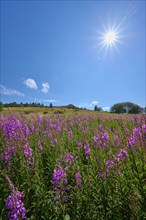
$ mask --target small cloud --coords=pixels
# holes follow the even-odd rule
[[[29,78],[27,79],[23,82],[26,86],[27,87],[31,89],[35,89],[36,90],[38,88],[36,83],[34,79]]]
[[[109,112],[110,111],[110,107],[103,107],[103,109],[102,107],[103,111],[108,111]]]
[[[49,99],[51,100],[43,100],[43,102],[46,102],[53,103],[57,102],[57,100],[53,100]]]
[[[100,102],[96,101],[92,101],[92,102],[88,104],[89,103],[85,103],[79,106],[80,107],[91,107],[98,104]]]
[[[46,94],[47,94],[49,89],[50,89],[50,85],[46,82],[47,83],[42,83],[42,87],[41,91]]]
[[[0,84],[0,92],[2,95],[11,96],[26,96],[24,94],[20,92],[10,88],[6,88],[6,87]]]
[[[100,102],[96,101],[92,101],[90,104],[90,106],[96,105]]]

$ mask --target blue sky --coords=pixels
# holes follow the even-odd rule
[[[143,107],[145,106],[145,41],[145,19],[145,1],[127,1],[122,1],[1,1],[1,80],[0,84],[2,102],[42,102],[46,105],[51,102],[55,105],[64,105],[72,103],[77,106],[93,109],[95,104],[106,110],[115,103],[128,101],[133,102]],[[110,44],[106,41],[108,32],[113,32],[116,39]]]

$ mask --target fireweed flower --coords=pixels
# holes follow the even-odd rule
[[[94,135],[93,140],[94,138],[94,143],[95,145],[98,141],[99,139],[100,138]]]
[[[52,147],[53,145],[54,147],[57,142],[57,139],[56,138],[52,140],[51,143]]]
[[[121,173],[121,171],[119,169],[117,173],[119,176]]]
[[[129,139],[127,145],[130,149],[132,146],[133,145],[134,145],[139,138],[140,137],[142,136],[141,129],[142,128],[134,128],[133,130],[133,134]]]
[[[43,149],[42,145],[41,144],[40,140],[38,140],[38,148],[39,154],[41,154]]]
[[[32,155],[32,151],[33,151],[31,147],[30,148],[29,143],[26,143],[23,148],[24,148],[24,154],[26,157],[27,158],[31,157]]]
[[[16,191],[14,186],[12,182],[11,181],[8,176],[6,178],[9,184],[9,185],[11,192],[6,202],[6,208],[8,211],[8,219],[11,220],[17,220],[21,218],[23,220],[27,219],[26,218],[26,210],[22,201],[23,196],[24,198],[24,193],[22,192]]]
[[[72,136],[72,130],[68,131],[68,139],[70,140]]]
[[[132,144],[133,146],[136,141],[136,138],[133,136],[131,136],[128,141],[127,145],[130,149],[132,146]]]
[[[103,128],[103,127],[100,123],[99,127],[99,131],[100,129],[102,132]]]
[[[17,118],[13,118],[9,120],[6,122],[6,123],[4,127],[4,131],[5,135],[6,136],[8,140],[12,140],[18,137],[19,137],[21,128],[22,128],[22,126],[20,122]]]
[[[107,178],[109,174],[109,170],[107,170],[103,172],[97,172],[97,176],[99,181],[102,179],[106,179]]]
[[[107,133],[103,133],[102,135],[102,139],[103,141],[107,141],[108,139],[108,134]]]
[[[142,132],[146,134],[146,124],[143,124],[142,127]]]
[[[67,161],[72,161],[73,159],[73,155],[69,153],[67,153],[66,156]]]
[[[141,133],[140,130],[142,129],[138,128],[134,128],[133,131],[133,135],[136,136],[140,134]]]
[[[119,153],[115,158],[116,162],[119,162],[123,159],[127,159],[128,155],[127,151],[125,149],[121,149]]]
[[[89,156],[91,150],[90,150],[88,141],[86,141],[84,145],[84,150],[86,157],[87,160]]]
[[[124,158],[127,158],[128,155],[126,150],[125,149],[121,149],[119,155]]]
[[[7,151],[5,151],[2,155],[2,160],[6,163],[8,163],[10,158],[11,158],[12,155],[14,151],[14,147],[8,147]]]
[[[79,185],[81,185],[82,179],[81,181],[81,176],[80,172],[76,172],[75,176],[76,182],[77,187]]]
[[[102,133],[101,139],[100,142],[100,146],[102,147],[106,147],[107,146],[108,134],[106,133]]]
[[[106,167],[109,168],[109,169],[114,167],[114,162],[110,160],[107,160],[106,163]]]
[[[80,147],[82,147],[82,142],[80,141],[76,144]]]
[[[54,187],[56,187],[60,184],[61,180],[65,178],[66,174],[65,170],[63,168],[59,167],[58,169],[54,170],[53,176],[52,180],[53,180]]]
[[[116,134],[114,137],[114,141],[115,141],[117,146],[121,145],[120,144],[120,140],[118,136]]]

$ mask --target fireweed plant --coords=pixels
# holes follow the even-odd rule
[[[129,115],[110,115],[98,114],[95,116],[74,116],[66,118],[62,116],[54,115],[47,116],[23,115],[14,115],[1,115],[0,128],[0,219],[22,219],[39,220],[44,219],[49,220],[66,220],[70,219],[75,220],[99,220],[109,219],[122,220],[146,219],[146,115],[140,115],[135,116]]]

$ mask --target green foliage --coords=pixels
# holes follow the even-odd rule
[[[3,109],[3,107],[4,107],[2,102],[0,102],[0,113]]]
[[[100,111],[98,112],[102,111],[102,108],[101,107],[97,107],[97,105],[95,105],[94,110],[95,111]]]
[[[111,108],[111,112],[114,113],[124,113],[137,114],[142,112],[142,108],[139,106],[133,103],[129,102],[121,102],[123,103],[118,103],[113,105]]]
[[[51,102],[49,106],[51,108],[53,108],[53,104]]]
[[[143,220],[146,216],[146,211],[145,207],[146,201],[146,164],[145,133],[141,129],[143,124],[145,124],[145,116],[126,116],[128,115],[117,116],[109,114],[108,116],[101,116],[101,114],[94,116],[83,116],[69,117],[65,120],[63,115],[55,115],[38,117],[27,115],[19,115],[15,116],[18,123],[16,127],[16,135],[10,142],[5,131],[9,126],[13,138],[15,131],[14,120],[14,115],[3,116],[0,129],[0,205],[0,219],[7,219],[7,212],[5,205],[7,199],[10,193],[10,189],[5,177],[8,175],[16,188],[24,193],[23,203],[27,211],[26,215],[28,220],[88,220],[127,220],[131,219]],[[67,184],[62,178],[60,186],[54,187],[53,182],[53,176],[54,172],[59,166],[66,172]],[[4,152],[7,152],[10,146],[14,147],[15,151],[9,158],[8,163],[5,163],[3,159]],[[24,154],[24,145],[23,141],[28,143],[32,150],[32,155],[28,159]],[[119,153],[121,149],[125,149],[128,155],[119,161],[115,159]],[[136,131],[135,142],[130,149],[127,143]],[[87,160],[85,153],[85,145],[87,141],[91,152]],[[81,184],[77,185],[75,176],[78,171],[81,176]],[[114,161],[114,167],[108,168],[106,164],[108,160]],[[69,152],[74,158],[68,161],[66,156]],[[42,144],[42,151],[40,152],[38,146]],[[107,139],[103,139],[104,134],[108,134]],[[97,143],[94,139],[95,135],[98,138]],[[8,124],[9,120],[12,124]],[[19,130],[19,124],[21,125]]]
[[[77,107],[72,104],[69,104],[65,106],[66,108],[71,109],[78,109],[78,107]]]

